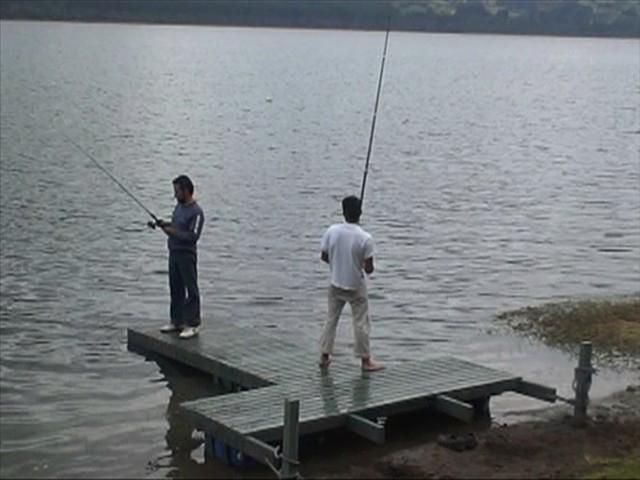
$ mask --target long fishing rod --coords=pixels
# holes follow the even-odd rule
[[[84,154],[87,157],[101,170],[111,179],[138,205],[148,214],[149,214],[156,224],[161,223],[160,219],[150,210],[134,195],[114,176],[105,168],[89,153],[65,134],[62,132],[62,136],[78,150]]]
[[[386,32],[383,54],[382,56],[380,72],[378,81],[377,90],[374,109],[371,128],[366,160],[361,189],[360,197],[361,209],[364,202],[364,196],[370,161],[375,130],[378,108],[384,71],[386,57],[390,30],[390,18]]]

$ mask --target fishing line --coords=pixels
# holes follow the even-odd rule
[[[132,193],[110,172],[106,168],[102,166],[98,160],[65,134],[61,133],[62,136],[78,150],[86,156],[102,171],[125,192],[128,196],[148,214],[150,215],[153,220],[157,223],[159,222],[159,218],[149,209]]]

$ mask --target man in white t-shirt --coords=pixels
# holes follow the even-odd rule
[[[354,330],[354,352],[356,357],[361,359],[362,369],[366,371],[382,370],[383,366],[371,360],[369,343],[370,323],[366,282],[363,271],[370,275],[374,270],[373,258],[374,252],[374,244],[372,236],[361,228],[358,224],[361,214],[361,203],[357,196],[348,196],[341,201],[345,223],[332,225],[323,236],[321,244],[321,259],[330,265],[331,281],[328,294],[328,317],[320,342],[321,355],[320,367],[328,367],[334,346],[338,321],[345,304],[349,303],[352,310]]]

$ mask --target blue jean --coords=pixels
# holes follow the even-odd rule
[[[184,250],[171,250],[169,254],[169,282],[171,299],[170,310],[170,317],[173,324],[179,327],[185,326],[195,327],[200,325],[200,297],[197,282],[197,256],[195,252]]]

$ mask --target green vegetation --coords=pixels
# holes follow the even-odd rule
[[[640,478],[640,450],[638,450],[624,459],[599,462],[601,465],[585,477],[588,480],[613,479],[625,479],[634,480]]]
[[[594,350],[602,356],[626,356],[631,357],[640,355],[640,295],[612,300],[593,300],[569,301],[525,308],[500,314],[497,318],[506,322],[516,331],[527,334],[531,334],[554,346],[574,348],[580,341],[589,340],[593,342]]]
[[[293,27],[367,29],[384,29],[390,19],[392,29],[441,32],[467,32],[640,37],[640,3],[636,0],[0,0],[0,18],[10,19],[172,23]]]

